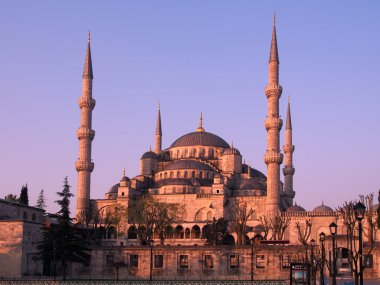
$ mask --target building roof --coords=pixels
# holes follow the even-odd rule
[[[109,193],[117,193],[118,191],[118,189],[120,185],[120,183],[118,183],[114,185],[106,192]]]
[[[203,131],[201,132],[193,132],[186,134],[182,136],[172,143],[170,147],[195,146],[199,145],[208,146],[212,146],[225,148],[229,148],[229,144],[223,139],[216,135],[208,132]]]
[[[287,212],[302,212],[307,211],[304,208],[296,204],[294,205],[289,207],[286,211]]]
[[[142,159],[150,158],[151,159],[157,159],[158,157],[158,156],[155,152],[151,151],[148,151],[144,153],[141,158]]]
[[[334,211],[331,207],[324,205],[323,201],[322,203],[323,204],[319,206],[314,209],[313,212],[332,212]]]
[[[223,155],[241,155],[238,149],[234,148],[235,147],[231,147],[227,149],[223,152]]]
[[[188,169],[192,169],[210,171],[214,171],[210,166],[206,164],[199,161],[191,160],[178,160],[171,163],[166,166],[165,170],[171,170]]]

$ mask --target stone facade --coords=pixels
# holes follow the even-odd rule
[[[0,278],[5,277],[18,278],[27,275],[42,275],[42,263],[37,257],[37,244],[42,238],[40,231],[44,218],[44,211],[40,209],[0,199]]]

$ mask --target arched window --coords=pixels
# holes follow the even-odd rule
[[[188,172],[186,170],[184,173],[184,178],[187,178],[188,176]]]
[[[184,157],[187,157],[188,153],[188,150],[186,148],[184,151]]]
[[[203,172],[201,170],[199,173],[199,178],[201,178],[202,180],[203,176]]]
[[[205,153],[205,149],[203,148],[202,147],[199,151],[199,155],[202,159],[204,157]]]
[[[194,225],[192,228],[191,233],[191,238],[194,239],[199,239],[201,237],[201,233],[200,228],[198,225]]]
[[[189,228],[186,228],[185,233],[185,239],[189,239],[190,237],[190,232]]]
[[[177,150],[176,154],[177,152],[176,157],[179,158],[180,154],[180,150],[178,148]]]
[[[137,239],[137,232],[134,226],[132,226],[128,229],[128,233],[127,235],[128,239]]]
[[[196,148],[193,148],[192,151],[192,156],[195,157],[196,157],[197,153],[197,152]]]
[[[23,214],[23,219],[26,220],[27,220],[28,217],[27,212],[24,211]]]
[[[184,239],[184,230],[182,226],[178,225],[175,229],[175,238],[178,239]]]
[[[116,228],[113,226],[112,226],[107,229],[107,233],[106,238],[109,239],[116,239]]]
[[[160,173],[160,179],[162,179],[162,173]]]
[[[195,171],[192,171],[192,178],[195,178]]]
[[[167,226],[165,229],[164,236],[165,234],[165,238],[170,239],[174,238],[173,237],[173,235],[174,231],[172,226]]]
[[[36,220],[36,216],[34,212],[32,215],[32,221],[35,221]]]
[[[165,172],[164,175],[164,179],[168,178],[167,177],[167,172]]]
[[[210,148],[208,152],[209,157],[212,158],[214,157],[214,150]]]
[[[180,178],[180,171],[177,171],[177,173],[176,177],[179,178]]]
[[[174,174],[172,170],[170,173],[170,178],[173,178]]]

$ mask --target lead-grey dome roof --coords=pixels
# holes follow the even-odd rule
[[[192,169],[210,171],[214,171],[210,166],[201,162],[193,160],[179,160],[168,164],[165,169],[166,170],[171,170],[188,169]]]
[[[302,212],[307,211],[304,208],[296,204],[294,205],[289,207],[286,211],[287,212]]]
[[[114,185],[108,190],[108,193],[117,193],[118,191],[118,189],[120,185],[120,183],[118,183]]]
[[[334,211],[331,207],[324,205],[323,201],[322,203],[323,204],[319,206],[314,209],[313,212],[332,212]]]
[[[229,148],[229,144],[224,140],[218,136],[214,134],[207,132],[202,132],[204,131],[200,132],[193,132],[186,134],[182,136],[172,143],[171,148],[173,147],[192,146],[200,145],[207,146],[213,146],[218,147]]]
[[[149,151],[145,152],[142,156],[141,159],[151,158],[152,159],[157,159],[158,157],[158,156],[155,152],[151,151]]]

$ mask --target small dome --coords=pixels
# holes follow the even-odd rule
[[[141,159],[145,159],[148,158],[153,159],[157,159],[158,157],[156,153],[152,151],[147,151],[149,152],[145,152],[142,156]]]
[[[118,189],[120,185],[120,183],[118,183],[114,185],[108,190],[108,193],[117,193],[118,191]]]
[[[202,131],[196,131],[198,132],[194,132],[186,134],[182,136],[172,143],[171,148],[175,147],[190,146],[198,146],[196,145],[210,146],[226,148],[229,148],[229,144],[224,140],[218,136],[214,134],[208,132]]]
[[[210,166],[201,162],[193,160],[179,160],[166,165],[168,166],[164,169],[167,170],[171,170],[188,169],[192,169],[210,171],[214,171]]]
[[[322,201],[322,205],[319,206],[314,209],[313,212],[333,212],[334,210],[328,206],[324,205]]]
[[[251,178],[244,181],[243,182],[240,187],[241,187],[242,190],[246,190],[253,189],[257,190],[257,189],[261,190],[265,190],[262,185],[259,179],[255,178]]]
[[[306,210],[302,207],[296,204],[294,205],[289,207],[286,211],[287,212],[305,212]]]
[[[125,181],[129,182],[130,180],[130,178],[124,175],[121,180],[121,182]]]
[[[227,149],[223,152],[223,155],[241,155],[238,149],[234,148],[235,147],[231,147]]]

